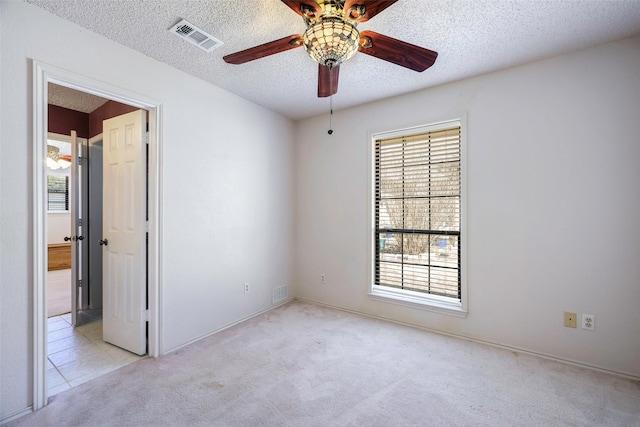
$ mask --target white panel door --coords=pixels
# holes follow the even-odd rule
[[[101,241],[103,249],[103,340],[132,352],[141,355],[146,353],[146,169],[146,113],[143,109],[103,121],[103,237]]]

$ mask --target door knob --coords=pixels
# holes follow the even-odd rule
[[[108,240],[106,239],[102,239],[98,242],[102,247],[102,245],[107,246],[108,244]]]
[[[64,239],[64,241],[68,241],[72,240],[72,238],[68,236],[65,236]]]
[[[82,241],[84,238],[83,236],[78,236],[77,239],[78,240]]]

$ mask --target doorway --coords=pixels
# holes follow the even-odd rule
[[[47,389],[47,370],[49,363],[47,356],[49,330],[64,325],[60,323],[50,328],[48,324],[46,291],[47,277],[47,200],[46,171],[43,160],[46,156],[46,151],[48,128],[48,84],[53,83],[79,92],[91,94],[147,111],[149,119],[148,148],[148,225],[148,250],[144,267],[148,274],[146,297],[148,301],[148,311],[144,314],[148,319],[144,325],[149,356],[156,357],[160,354],[159,295],[160,269],[159,234],[160,228],[159,224],[160,152],[160,105],[158,101],[135,94],[99,81],[92,80],[39,62],[33,61],[34,87],[34,264],[34,411],[46,405],[48,396]],[[84,331],[91,335],[92,331]]]
[[[70,201],[71,177],[71,136],[49,132],[47,140],[46,178],[47,182],[47,221],[48,225],[47,242],[48,261],[47,284],[47,316],[51,317],[70,313],[72,304],[71,289],[71,244],[70,240],[71,232]],[[51,116],[48,120],[56,120]]]
[[[62,132],[68,131],[69,135],[49,133],[47,143],[47,220],[48,226],[47,319],[47,393],[49,397],[143,358],[106,341],[103,329],[102,280],[102,248],[97,242],[102,239],[103,177],[102,132],[97,125],[87,133],[87,122],[97,122],[100,118],[115,115],[133,108],[57,85],[49,83],[49,106],[48,129]],[[92,137],[82,139],[79,134]],[[146,205],[146,196],[142,202]]]

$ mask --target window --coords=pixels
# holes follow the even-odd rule
[[[55,175],[47,175],[47,195],[48,211],[69,211],[69,176]]]
[[[373,295],[385,295],[423,304],[429,304],[461,310],[463,294],[461,260],[461,121],[454,121],[388,134],[374,135],[374,244]]]

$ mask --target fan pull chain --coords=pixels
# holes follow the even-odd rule
[[[330,95],[330,108],[329,123],[329,127],[328,134],[331,135],[333,134],[332,125],[332,118],[333,112],[332,101],[333,97],[334,96]]]

